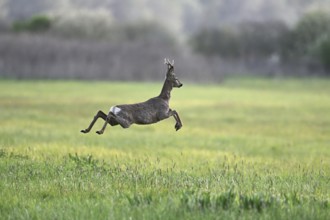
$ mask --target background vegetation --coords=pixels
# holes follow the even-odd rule
[[[133,126],[125,131],[120,127],[109,127],[102,136],[93,133],[104,124],[99,121],[89,135],[78,132],[87,126],[95,113],[100,109],[105,111],[113,104],[141,101],[159,93],[160,83],[117,83],[61,81],[0,81],[0,207],[1,219],[207,219],[329,219],[329,180],[330,170],[328,145],[330,128],[329,111],[330,107],[329,92],[329,81],[318,79],[291,80],[237,79],[224,81],[222,85],[190,85],[186,83],[184,87],[173,91],[172,108],[177,110],[183,120],[183,128],[176,133],[173,118],[148,126]]]
[[[193,81],[221,81],[226,75],[245,74],[276,76],[329,75],[330,16],[328,10],[330,1],[286,1],[256,1],[252,0],[192,1],[181,0],[168,3],[164,1],[155,2],[147,0],[133,1],[128,0],[122,1],[102,0],[92,4],[88,1],[63,0],[58,2],[34,0],[28,4],[21,0],[3,1],[0,13],[0,76],[7,78],[50,78],[132,80],[157,80],[161,78],[161,61],[165,57],[175,58],[177,65],[177,72],[185,74],[186,79]]]

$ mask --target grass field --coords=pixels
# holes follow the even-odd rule
[[[261,79],[230,79],[218,85],[200,85],[186,84],[180,89],[174,89],[172,93],[171,108],[177,110],[183,122],[183,128],[177,132],[174,128],[175,120],[171,118],[156,124],[147,126],[134,125],[128,129],[108,126],[104,134],[100,136],[95,133],[103,124],[100,119],[90,134],[81,134],[80,130],[86,128],[98,110],[108,111],[111,105],[143,101],[158,94],[162,83],[121,83],[65,81],[0,81],[0,219],[330,219],[330,80],[320,79],[293,79],[283,80]]]

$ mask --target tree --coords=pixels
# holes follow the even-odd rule
[[[294,50],[300,55],[311,55],[316,43],[330,33],[330,14],[325,12],[317,12],[309,13],[303,16],[299,21],[293,31],[293,39]]]
[[[269,57],[275,53],[279,53],[281,47],[282,41],[284,36],[286,36],[289,30],[286,24],[280,21],[266,21],[262,22],[247,22],[243,23],[239,26],[240,34],[241,50],[243,56],[264,57]]]
[[[288,41],[292,44],[291,53],[296,59],[303,59],[306,64],[314,66],[320,66],[329,72],[330,68],[330,53],[329,49],[330,39],[330,14],[323,12],[318,11],[304,15],[297,24],[293,30],[290,38]]]

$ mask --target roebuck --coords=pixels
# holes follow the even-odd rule
[[[155,123],[173,116],[176,120],[175,129],[178,130],[182,127],[182,123],[178,114],[176,111],[169,108],[169,104],[171,91],[174,87],[178,88],[182,87],[182,84],[176,76],[174,72],[174,61],[171,62],[167,59],[165,59],[165,64],[167,65],[167,69],[166,78],[160,94],[144,102],[139,103],[131,104],[116,105],[111,107],[108,116],[100,110],[94,117],[88,128],[80,131],[84,133],[88,133],[96,122],[98,118],[102,118],[105,122],[101,130],[100,130],[95,133],[99,134],[103,134],[106,127],[109,123],[111,126],[120,125],[124,128],[129,128],[131,124],[137,124],[142,125]]]

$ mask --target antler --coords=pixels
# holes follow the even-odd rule
[[[170,60],[166,58],[164,60],[164,65],[165,63],[168,67],[168,69],[174,68],[174,61],[173,59],[171,63]]]

